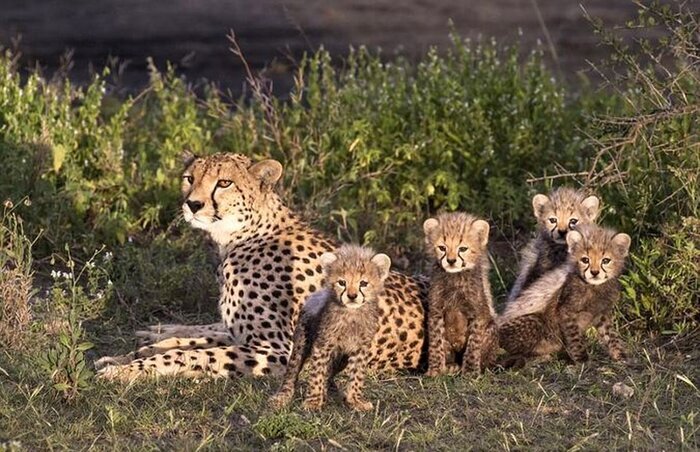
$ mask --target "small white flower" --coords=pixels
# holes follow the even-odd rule
[[[110,278],[107,282],[108,287],[109,286],[112,286],[113,284],[112,280]]]
[[[59,278],[58,277],[60,276],[60,272],[56,271],[57,270],[52,270],[51,273],[51,275],[54,280]]]

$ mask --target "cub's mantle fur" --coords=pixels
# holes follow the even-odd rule
[[[578,225],[594,223],[599,213],[600,201],[596,196],[585,197],[584,192],[565,187],[561,187],[555,190],[548,196],[541,194],[534,195],[532,202],[533,209],[538,225],[538,234],[522,251],[521,263],[519,273],[508,298],[509,302],[516,299],[522,291],[528,288],[532,283],[550,270],[566,262],[567,257],[566,234]]]

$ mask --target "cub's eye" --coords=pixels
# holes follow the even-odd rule
[[[602,264],[605,265],[609,264],[611,261],[611,259],[609,258],[606,258],[602,259]]]
[[[338,280],[337,283],[339,286],[344,287],[346,286],[346,282],[343,280]]]
[[[226,188],[230,186],[232,183],[232,181],[230,180],[220,180],[217,182],[217,186],[222,188]]]
[[[191,175],[186,175],[182,178],[190,184],[192,184],[194,180],[194,177]]]
[[[578,219],[573,218],[569,220],[569,227],[572,228],[578,223]]]
[[[468,249],[468,247],[462,246],[463,247],[459,247],[458,250],[461,253],[463,253],[467,251]]]
[[[441,245],[437,247],[438,250],[442,252],[445,252],[446,251],[446,247],[442,245]]]
[[[584,256],[585,257],[582,257],[580,261],[584,264],[588,264],[590,262],[589,258]]]
[[[368,282],[366,281],[361,281],[359,285],[362,288],[364,288],[368,286]]]
[[[548,219],[551,224],[556,224],[558,220],[557,219],[556,217],[552,217]]]

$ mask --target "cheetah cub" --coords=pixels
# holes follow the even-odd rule
[[[612,309],[620,295],[620,285],[618,279],[624,267],[631,240],[629,235],[593,225],[582,225],[567,234],[566,239],[568,246],[568,264],[551,271],[534,283],[509,305],[498,320],[500,344],[511,356],[508,361],[510,366],[521,365],[530,357],[545,356],[564,350],[575,363],[587,360],[584,333],[591,326],[597,327],[599,339],[613,360],[621,360],[625,358],[624,344],[612,325]]]
[[[498,346],[490,286],[488,279],[489,264],[487,246],[490,227],[487,222],[464,213],[450,213],[427,219],[423,225],[427,247],[435,261],[430,287],[428,306],[429,365],[427,375],[434,376],[447,372],[447,358],[456,363],[462,354],[461,372],[465,373],[471,371],[479,372],[493,364]]]
[[[568,232],[578,225],[594,223],[599,213],[600,200],[595,196],[586,197],[582,191],[562,187],[553,191],[549,196],[538,194],[533,197],[532,204],[534,212],[538,225],[538,235],[523,250],[519,274],[508,298],[509,302],[515,299],[536,280],[548,271],[565,263],[567,259],[567,250],[566,237]]]
[[[325,403],[328,385],[341,368],[339,364],[346,356],[349,380],[345,395],[345,402],[355,410],[366,411],[372,409],[373,405],[362,397],[365,368],[369,357],[370,343],[378,328],[379,309],[376,301],[384,293],[384,282],[389,274],[391,262],[386,254],[376,254],[369,248],[352,245],[343,245],[334,253],[327,252],[321,255],[320,260],[324,276],[324,289],[308,298],[304,307],[301,320],[294,333],[294,346],[281,387],[271,400],[271,405],[276,408],[283,407],[291,401],[299,374],[305,362],[309,360],[309,384],[308,393],[303,405],[305,410],[320,410]]]

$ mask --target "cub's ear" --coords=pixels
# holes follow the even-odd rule
[[[489,236],[490,226],[486,221],[482,220],[476,220],[472,226],[475,230],[478,235],[480,242],[482,246],[486,246],[488,242]]]
[[[570,230],[566,235],[566,240],[568,247],[569,254],[573,251],[576,247],[582,244],[583,240],[583,235],[579,231],[575,230]]]
[[[253,177],[260,181],[260,188],[264,190],[271,189],[280,178],[282,174],[283,168],[280,162],[271,159],[267,159],[254,164],[248,170]]]
[[[631,238],[628,234],[622,233],[618,233],[613,237],[612,241],[613,245],[617,248],[617,252],[623,256],[627,256],[631,242]]]
[[[538,194],[533,197],[532,202],[533,210],[535,217],[539,219],[544,212],[545,208],[549,205],[550,201],[548,197],[542,194]]]
[[[320,257],[320,263],[324,270],[331,265],[338,259],[337,255],[331,252],[324,252]]]
[[[425,220],[423,224],[423,228],[425,235],[429,235],[433,229],[434,230],[439,224],[439,222],[437,219],[433,218],[428,218],[430,219]]]
[[[189,167],[192,163],[197,157],[191,150],[187,149],[183,149],[180,154],[180,157],[183,164],[185,168]]]
[[[591,222],[592,222],[598,217],[599,213],[600,201],[598,197],[594,196],[590,196],[581,201],[581,206]]]
[[[391,259],[386,254],[380,253],[374,256],[370,261],[379,268],[380,272],[380,277],[383,282],[388,276],[390,271],[391,263]]]

